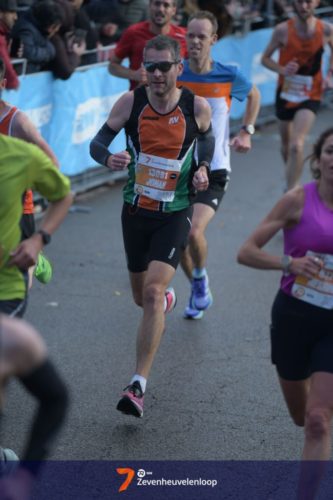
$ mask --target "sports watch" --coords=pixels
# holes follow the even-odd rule
[[[288,276],[290,273],[290,267],[292,263],[293,258],[289,255],[285,255],[281,258],[281,262],[283,274],[284,276]]]
[[[50,243],[51,239],[51,235],[49,233],[42,229],[41,229],[37,231],[37,234],[40,234],[42,238],[43,244],[46,245]]]
[[[244,130],[247,134],[252,135],[255,133],[255,128],[253,124],[249,124],[247,125],[243,125],[241,128],[241,130]]]

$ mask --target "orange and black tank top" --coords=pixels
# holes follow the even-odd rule
[[[13,121],[14,117],[18,110],[15,106],[11,106],[8,108],[8,105],[2,101],[0,101],[0,133],[5,134],[3,135],[13,136],[12,130],[13,126]],[[24,195],[23,208],[23,214],[34,214],[33,192],[31,190],[27,190]],[[4,108],[4,113],[1,115],[2,108]],[[6,113],[5,108],[9,109]]]
[[[145,86],[134,89],[134,99],[132,111],[125,128],[127,147],[132,159],[129,165],[129,178],[124,190],[124,200],[129,204],[155,212],[173,212],[189,207],[191,190],[190,181],[192,174],[194,148],[199,132],[194,113],[194,94],[185,87],[181,89],[180,98],[174,109],[166,114],[162,114],[156,111],[149,102]]]
[[[287,42],[286,46],[280,49],[279,64],[284,66],[293,59],[299,64],[299,68],[295,77],[287,77],[279,76],[278,91],[282,91],[286,80],[291,79],[287,84],[289,86],[290,96],[293,92],[296,94],[294,101],[291,96],[291,102],[297,102],[297,89],[299,89],[299,93],[304,95],[304,99],[298,98],[302,100],[308,99],[315,100],[320,100],[322,95],[322,73],[321,68],[324,49],[324,27],[322,22],[317,19],[313,36],[308,39],[300,38],[297,32],[294,18],[286,22],[288,27]]]

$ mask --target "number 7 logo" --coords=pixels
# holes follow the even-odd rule
[[[135,472],[133,469],[129,468],[117,468],[116,470],[118,474],[123,475],[123,474],[127,474],[127,476],[125,480],[120,487],[118,491],[118,492],[122,492],[126,490],[134,478]]]

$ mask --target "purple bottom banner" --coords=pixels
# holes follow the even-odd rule
[[[225,500],[333,500],[333,462],[251,461],[67,461],[48,461],[41,464],[23,464],[0,478],[0,499],[5,498],[44,500],[108,500],[112,499],[177,500],[208,500],[212,499]],[[26,480],[31,476],[29,470],[39,469],[35,481]]]

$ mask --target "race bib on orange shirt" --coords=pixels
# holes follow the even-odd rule
[[[284,77],[282,89],[280,96],[284,99],[290,102],[296,103],[300,103],[310,99],[310,94],[312,89],[313,83],[313,79],[311,76],[295,75]]]
[[[154,200],[165,202],[172,202],[175,196],[175,192],[182,165],[182,161],[165,158],[140,152],[136,168],[134,191],[136,194],[143,195]]]
[[[291,291],[292,295],[297,298],[313,305],[327,309],[333,309],[333,255],[325,254],[319,254],[308,251],[306,255],[318,257],[323,261],[324,265],[318,274],[314,278],[310,279],[301,276],[297,276]]]

